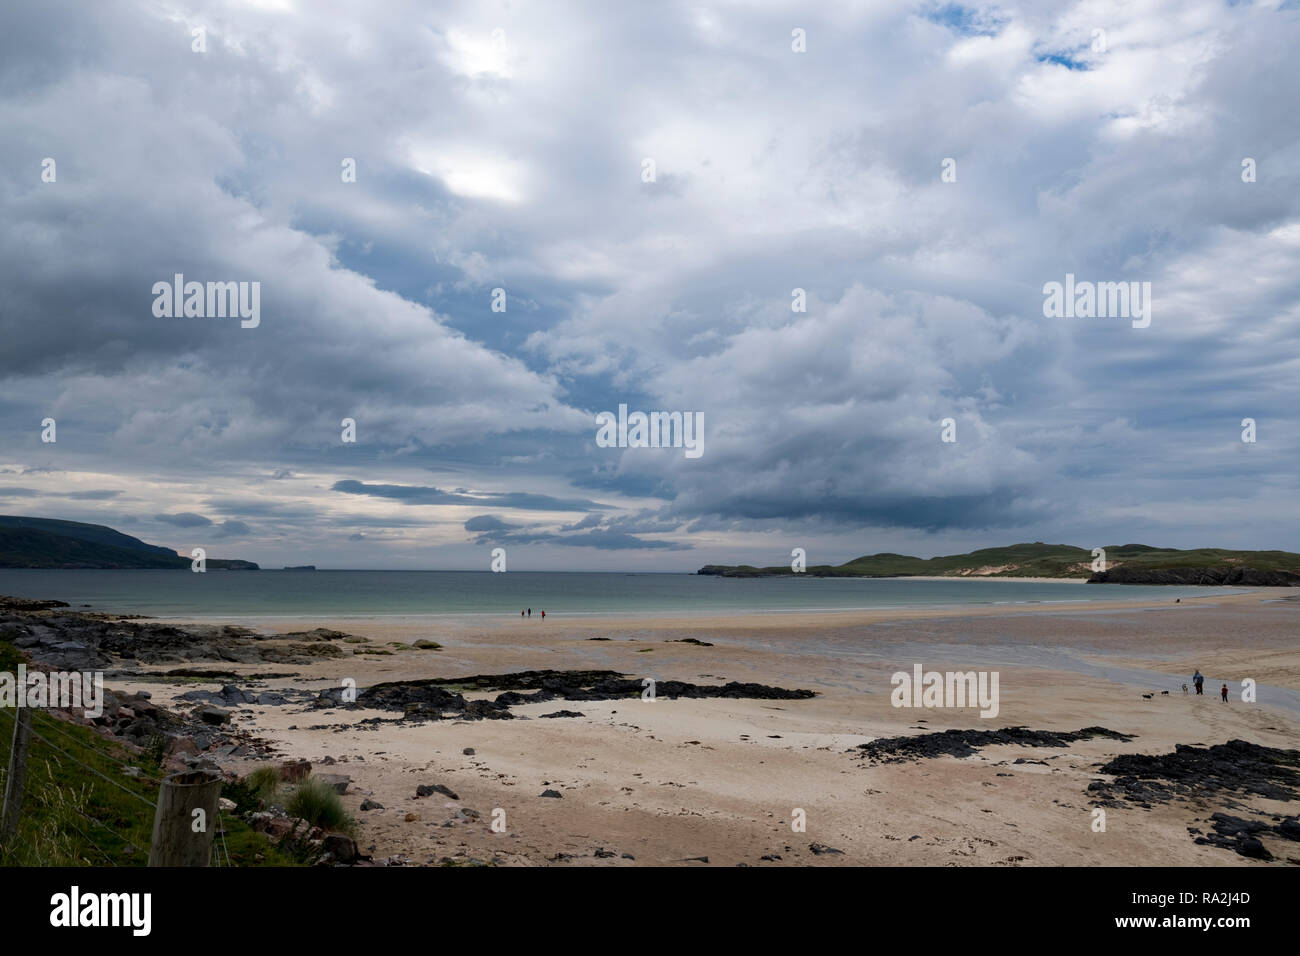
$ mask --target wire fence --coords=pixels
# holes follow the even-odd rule
[[[7,865],[95,865],[122,866],[143,865],[147,860],[159,781],[92,737],[93,731],[34,708],[22,808],[17,836],[0,850],[0,861]],[[15,709],[0,709],[0,794],[8,782],[8,767],[17,713]]]

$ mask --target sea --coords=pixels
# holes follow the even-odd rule
[[[1086,602],[1099,605],[1128,599],[1165,601],[1230,594],[1225,588],[1087,584],[1079,581],[1026,581],[991,579],[841,578],[794,577],[728,578],[683,573],[300,570],[225,571],[0,569],[0,595],[64,601],[76,608],[189,620],[319,616],[333,618],[392,616],[502,617],[532,609],[533,615],[623,617],[755,614],[897,608],[979,607]]]

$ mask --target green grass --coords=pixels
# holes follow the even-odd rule
[[[17,837],[0,850],[0,866],[145,866],[148,860],[154,814],[162,773],[146,754],[136,754],[87,727],[65,721],[43,710],[33,711],[33,731]],[[225,843],[220,862],[224,865],[227,851],[233,866],[297,865],[301,858],[272,844],[231,813],[223,813]],[[15,709],[0,709],[0,794],[4,787],[13,736]],[[0,635],[0,670],[12,673],[24,656]],[[133,777],[126,768],[135,768],[139,775]]]
[[[355,834],[356,825],[354,820],[346,811],[338,794],[331,785],[314,776],[309,776],[296,786],[285,801],[285,808],[290,815],[300,818],[328,832]]]
[[[244,778],[243,782],[248,788],[253,796],[263,804],[271,803],[275,800],[279,792],[281,782],[278,769],[272,765],[258,767]]]

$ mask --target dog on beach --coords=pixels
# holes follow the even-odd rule
[[[1180,686],[1182,686],[1182,693],[1185,695],[1189,693],[1188,684],[1184,683]]]

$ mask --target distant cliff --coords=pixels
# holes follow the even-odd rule
[[[802,574],[812,577],[889,577],[932,576],[962,578],[1010,577],[1039,577],[1084,580],[1093,583],[1252,586],[1300,586],[1300,554],[1282,551],[1239,551],[1220,549],[1179,550],[1132,544],[1105,547],[1106,572],[1092,572],[1093,549],[1033,542],[926,559],[894,553],[866,555],[840,565],[809,565]],[[727,577],[795,576],[789,565],[770,567],[706,565],[697,574]]]
[[[189,569],[192,561],[167,548],[149,544],[105,526],[53,519],[17,516],[0,516],[0,568],[63,569]],[[206,564],[210,570],[260,570],[256,563],[242,560],[208,558]]]

